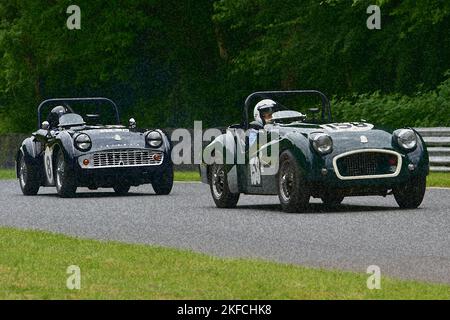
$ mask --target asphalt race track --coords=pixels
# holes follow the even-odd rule
[[[383,274],[401,278],[450,283],[450,189],[428,189],[424,202],[418,210],[400,210],[392,197],[369,197],[347,198],[339,208],[326,210],[319,200],[313,199],[309,212],[302,214],[287,214],[280,211],[277,197],[251,196],[242,196],[238,208],[226,210],[216,209],[209,193],[209,186],[197,183],[177,183],[170,196],[155,196],[150,185],[131,189],[130,196],[118,197],[108,189],[94,192],[80,188],[76,199],[61,199],[56,196],[54,188],[43,188],[36,197],[24,197],[21,193],[17,181],[0,181],[0,225],[29,229],[45,230],[80,237],[150,244],[189,249],[214,255],[232,257],[249,257],[319,267],[335,268],[365,272],[369,265],[379,265]]]

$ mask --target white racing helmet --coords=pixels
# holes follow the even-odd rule
[[[266,111],[267,112],[273,112],[276,105],[276,102],[270,99],[265,99],[257,103],[254,109],[254,117],[255,121],[256,121],[262,125],[264,125],[264,122],[260,114]]]

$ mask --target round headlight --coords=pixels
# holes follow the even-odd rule
[[[417,144],[417,137],[414,131],[410,129],[401,129],[394,132],[395,137],[396,136],[398,144],[401,148],[408,150],[411,150],[415,148]]]
[[[321,154],[327,154],[332,152],[333,147],[333,143],[332,139],[329,135],[322,133],[318,133],[320,134],[316,134],[312,135],[311,140],[313,146],[315,150]]]
[[[162,140],[162,135],[157,131],[153,131],[149,133],[148,133],[146,137],[147,142],[151,147],[155,147],[156,148],[161,146],[163,141]]]
[[[79,134],[75,139],[75,147],[80,150],[82,151],[86,151],[90,149],[92,145],[92,142],[90,138],[87,134]]]

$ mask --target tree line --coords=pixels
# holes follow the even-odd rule
[[[377,1],[341,0],[215,0],[141,0],[99,1],[77,0],[76,4],[81,8],[81,30],[68,30],[66,9],[74,2],[63,0],[12,0],[0,2],[0,132],[28,132],[35,128],[36,105],[44,98],[76,96],[107,96],[118,102],[124,119],[133,115],[142,126],[176,127],[191,127],[194,120],[203,120],[205,126],[222,126],[238,122],[245,97],[255,90],[318,89],[333,98],[339,108],[337,115],[349,116],[355,104],[364,109],[364,99],[391,97],[400,103],[426,93],[428,101],[448,89],[448,71],[450,67],[450,2],[438,0],[381,0]],[[381,30],[368,30],[366,8],[375,2],[381,8]],[[403,113],[398,122],[412,120],[410,108],[416,104],[408,100],[408,104],[385,103],[391,108],[383,114]],[[440,106],[450,115],[450,105],[441,102]],[[428,121],[434,125],[442,118],[442,114]],[[369,108],[373,115],[379,109]]]

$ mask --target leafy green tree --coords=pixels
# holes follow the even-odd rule
[[[35,108],[42,99],[59,96],[108,96],[119,103],[124,120],[133,115],[142,126],[176,127],[192,125],[194,120],[203,120],[206,126],[223,126],[239,120],[244,99],[252,91],[270,89],[316,88],[341,101],[354,102],[358,94],[400,96],[428,94],[446,80],[444,73],[450,69],[450,16],[450,2],[438,0],[379,0],[374,2],[381,6],[382,30],[368,30],[366,26],[368,0],[288,0],[282,1],[260,0],[161,0],[75,1],[81,9],[81,30],[68,30],[66,8],[74,2],[67,0],[11,0],[0,2],[0,132],[28,132],[36,126]],[[407,109],[398,107],[399,111],[407,113]]]
[[[215,3],[215,12],[214,19],[224,40],[223,45],[227,54],[227,61],[233,80],[240,84],[247,83],[249,87],[268,88],[319,88],[330,94],[347,95],[356,92],[371,92],[375,91],[390,92],[413,93],[419,88],[434,88],[444,80],[444,72],[450,68],[449,49],[449,2],[437,0],[418,1],[378,1],[382,14],[382,30],[368,30],[366,26],[366,10],[371,1],[338,1],[290,0],[279,2],[264,0],[222,0]]]

